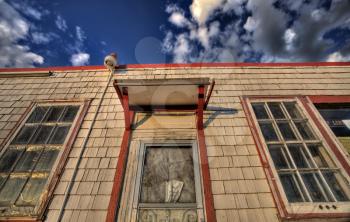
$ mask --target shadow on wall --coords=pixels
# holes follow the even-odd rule
[[[208,106],[206,110],[207,112],[211,113],[208,118],[204,123],[204,127],[206,128],[215,118],[221,115],[233,115],[238,113],[238,110],[235,109],[222,107]]]

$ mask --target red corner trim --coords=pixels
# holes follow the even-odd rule
[[[211,184],[209,168],[208,161],[207,150],[205,142],[205,136],[203,126],[203,119],[204,97],[204,86],[198,86],[198,98],[197,121],[197,134],[199,150],[200,158],[201,170],[203,182],[204,196],[205,211],[206,217],[206,221],[211,222],[216,222],[216,217],[214,208],[214,204]]]
[[[333,152],[336,156],[338,160],[341,164],[349,176],[350,176],[350,166],[345,158],[340,151],[338,147],[334,141],[321,123],[319,119],[317,117],[315,113],[311,108],[306,97],[299,97],[300,100],[313,121],[316,125],[321,133],[323,137],[326,141],[328,145],[329,145]]]
[[[350,66],[350,62],[292,62],[288,63],[289,62],[285,63],[201,63],[175,64],[171,63],[167,64],[131,64],[121,65],[117,68],[123,69],[138,68],[190,68],[213,67],[287,67],[304,66],[308,67],[313,66]],[[49,67],[27,68],[0,68],[0,72],[21,72],[42,71],[57,71],[80,70],[102,70],[107,68],[101,65],[97,65],[95,66],[71,66]]]

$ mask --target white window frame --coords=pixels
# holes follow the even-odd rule
[[[338,168],[342,175],[346,180],[347,184],[350,184],[350,178],[334,154],[325,140],[317,127],[301,102],[298,97],[289,97],[281,98],[267,97],[261,98],[257,97],[255,98],[246,98],[246,103],[251,114],[251,119],[254,125],[257,130],[258,136],[262,143],[263,149],[268,162],[269,166],[272,170],[273,175],[271,179],[276,181],[277,186],[277,190],[281,195],[282,200],[285,207],[289,215],[314,215],[335,214],[345,214],[349,213],[350,201],[344,202],[306,202],[290,203],[287,199],[284,189],[278,175],[277,170],[275,167],[266,142],[262,133],[253,109],[252,103],[279,102],[296,102],[299,110],[303,116],[307,119],[309,124],[312,131],[319,140],[314,142],[320,142],[327,151],[331,158],[334,162]],[[283,139],[278,130],[275,131],[278,137]],[[298,130],[294,128],[293,132],[299,134]],[[273,116],[268,109],[269,116]],[[270,184],[271,188],[274,189],[273,184]],[[271,120],[275,123],[275,117]],[[302,138],[300,135],[296,135],[297,137]],[[304,145],[305,144],[304,140],[302,140]],[[279,205],[278,201],[275,202]]]

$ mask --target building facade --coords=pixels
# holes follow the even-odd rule
[[[145,221],[149,222],[168,221],[268,222],[281,221],[350,221],[350,63],[290,63],[260,64],[240,63],[123,65],[110,72],[103,66],[37,68],[31,69],[0,69],[0,221]]]

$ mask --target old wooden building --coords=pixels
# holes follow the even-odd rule
[[[102,66],[33,68],[23,69],[0,69],[0,221],[90,221],[203,222],[232,222],[323,221],[350,221],[350,167],[349,162],[350,140],[350,63],[280,63],[262,64],[240,63],[121,65],[110,71]]]

